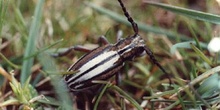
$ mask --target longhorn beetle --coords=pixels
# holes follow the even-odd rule
[[[103,80],[108,79],[112,76],[116,74],[123,66],[125,62],[125,61],[132,60],[132,59],[142,55],[143,53],[147,53],[150,58],[154,64],[156,64],[162,71],[164,73],[169,77],[167,72],[165,70],[158,62],[151,51],[147,46],[141,36],[139,36],[138,31],[138,26],[137,24],[132,18],[127,11],[124,5],[121,0],[118,0],[123,11],[127,19],[131,24],[134,32],[134,35],[128,37],[124,39],[121,39],[114,44],[109,44],[105,37],[101,37],[100,40],[103,42],[104,46],[101,46],[92,50],[87,49],[81,46],[74,46],[66,51],[65,54],[66,53],[73,49],[74,50],[83,51],[88,53],[82,57],[74,64],[67,70],[70,71],[79,71],[74,74],[69,74],[64,76],[64,80],[71,91],[76,91],[74,92],[85,90],[92,87],[96,85],[97,84],[92,83],[92,80]],[[171,84],[171,82],[170,78],[169,78],[170,82]],[[59,54],[59,55],[63,54],[63,53]]]

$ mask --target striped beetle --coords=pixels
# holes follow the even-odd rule
[[[142,55],[143,53],[148,54],[153,63],[157,65],[162,71],[164,73],[169,77],[167,72],[165,70],[158,62],[151,51],[147,46],[142,38],[138,34],[138,26],[135,22],[130,16],[121,0],[118,0],[123,11],[127,19],[131,24],[134,32],[135,32],[134,35],[128,37],[124,39],[120,39],[117,43],[113,44],[109,44],[105,37],[101,37],[100,39],[104,44],[104,46],[101,46],[92,50],[87,49],[81,46],[74,46],[65,52],[58,55],[65,54],[72,50],[88,52],[87,54],[82,57],[67,70],[70,71],[79,71],[75,74],[69,74],[64,76],[64,79],[67,84],[67,85],[71,91],[76,91],[74,92],[85,90],[92,87],[96,85],[97,84],[92,83],[92,80],[103,80],[108,79],[112,76],[116,74],[123,66],[125,62],[126,61],[131,60],[137,57]],[[170,78],[169,78],[170,82],[171,84],[171,82]]]

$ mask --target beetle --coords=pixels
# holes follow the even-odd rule
[[[70,66],[68,70],[69,72],[74,71],[79,71],[74,74],[69,74],[64,76],[64,80],[71,91],[82,91],[91,88],[97,84],[92,83],[93,80],[105,80],[110,78],[114,75],[118,73],[118,72],[123,66],[125,62],[131,60],[144,54],[148,54],[153,63],[157,65],[162,71],[162,72],[166,74],[171,82],[171,81],[168,74],[165,70],[159,63],[154,56],[151,50],[148,48],[143,39],[138,33],[139,31],[137,23],[134,21],[127,11],[124,5],[121,0],[118,0],[119,3],[127,19],[131,24],[134,32],[134,34],[123,39],[121,37],[118,42],[114,44],[110,44],[106,39],[104,36],[100,37],[100,41],[102,41],[104,45],[96,48],[92,50],[84,48],[85,47],[79,46],[74,46],[65,52],[58,55],[65,54],[72,50],[88,52],[88,53],[81,57],[77,62]]]

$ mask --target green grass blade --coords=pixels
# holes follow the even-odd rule
[[[190,43],[191,45],[191,43],[195,45],[196,45],[196,42],[194,41],[186,41],[188,42],[183,42],[174,44],[171,48],[170,51],[171,54],[174,54],[178,48],[191,49]],[[207,44],[200,42],[199,43],[202,48],[207,48]]]
[[[99,103],[104,93],[110,85],[109,82],[108,85],[107,83],[99,94],[95,103],[94,106],[93,110],[97,110],[98,106]]]
[[[12,25],[16,26],[15,27],[21,34],[23,36],[22,39],[25,39],[23,38],[27,39],[29,30],[28,29],[27,31],[28,27],[26,27],[25,19],[23,15],[22,14],[21,9],[20,11],[19,6],[18,8],[14,2],[13,5],[13,9],[15,13],[15,19],[16,23]]]
[[[40,49],[32,54],[31,56],[30,54],[27,58],[23,58],[25,59],[23,60],[28,59],[32,57],[36,56],[41,53],[45,51],[48,51],[50,53],[48,50],[50,48],[56,45],[64,39],[60,39],[62,40],[59,40],[48,46]]]
[[[209,70],[208,70],[200,75],[196,78],[194,79],[188,84],[183,87],[179,87],[178,90],[178,92],[177,92],[170,97],[172,97],[176,96],[178,94],[182,91],[187,89],[188,87],[189,89],[189,85],[193,86],[198,83],[202,81],[208,77],[218,72],[220,72],[220,66],[217,66],[213,68]]]
[[[112,88],[118,92],[122,97],[123,95],[123,99],[124,98],[131,102],[131,104],[135,107],[136,107],[137,110],[143,110],[143,109],[138,103],[135,99],[134,99],[128,94],[120,88],[118,86],[114,85],[111,83],[104,81],[102,81],[96,80],[91,82],[101,84],[106,84],[106,85],[103,91],[104,92],[107,87]]]
[[[59,103],[59,105],[63,108],[65,109],[63,110],[72,110],[72,105],[73,103],[71,99],[71,95],[70,97],[67,89],[66,86],[62,80],[61,74],[59,75],[53,73],[56,73],[58,71],[55,64],[54,59],[49,56],[49,55],[44,52],[38,55],[38,59],[40,63],[44,69],[44,71],[51,71],[51,73],[47,73],[49,76],[51,80],[51,84],[52,84],[54,88],[56,93],[56,97],[58,97]]]
[[[220,16],[214,14],[202,12],[201,11],[197,11],[189,9],[178,7],[165,4],[152,2],[146,1],[144,2],[147,3],[153,6],[159,7],[172,12],[182,15],[193,18],[194,19],[203,21],[212,23],[216,24],[220,24]]]
[[[18,69],[22,68],[20,66],[15,64],[12,62],[5,56],[1,53],[0,54],[0,58],[1,58],[6,61],[9,65],[17,69]]]
[[[28,57],[29,55],[33,54],[33,53],[35,49],[35,42],[38,35],[40,24],[42,12],[43,4],[44,4],[44,0],[38,0],[37,6],[36,6],[34,14],[32,23],[30,29],[28,37],[28,39],[24,55],[24,58]],[[34,58],[31,58],[24,60],[22,66],[21,74],[20,81],[21,79],[21,84],[25,84],[24,83],[29,76],[31,72],[31,66],[32,68]]]
[[[6,13],[8,5],[8,0],[1,0],[0,3],[0,34],[1,36],[1,32],[4,22],[4,20]]]
[[[172,39],[176,39],[177,36],[179,36],[181,40],[190,40],[190,38],[189,38],[184,35],[179,34],[174,32],[169,31],[162,28],[154,27],[141,22],[137,22],[139,29],[145,32],[151,32],[159,34],[163,34],[166,35]],[[92,3],[90,3],[86,2],[85,4],[97,11],[108,16],[118,22],[120,22],[128,26],[132,26],[131,25],[124,16],[125,15],[120,15],[112,11],[98,6]]]
[[[220,92],[219,89],[220,91],[219,83],[220,83],[219,79],[219,75],[220,74],[216,73],[212,75],[211,76],[204,80],[197,90],[199,94],[200,94],[202,98],[206,98],[214,96]]]
[[[205,56],[206,55],[202,52],[195,46],[191,43],[190,44],[191,48],[196,52],[198,56],[199,56],[207,63],[211,66],[213,65],[211,60],[209,60],[209,58]]]
[[[136,108],[138,110],[143,110],[141,106],[131,97],[129,96],[131,95],[129,95],[124,91],[120,88],[114,85],[111,87],[118,92],[125,98],[131,102]]]

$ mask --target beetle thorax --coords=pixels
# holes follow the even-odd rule
[[[145,42],[139,35],[136,35],[129,37],[123,40],[122,40],[115,45],[118,47],[118,54],[123,58],[127,60],[129,60],[133,59],[133,58],[141,55],[144,51]]]

